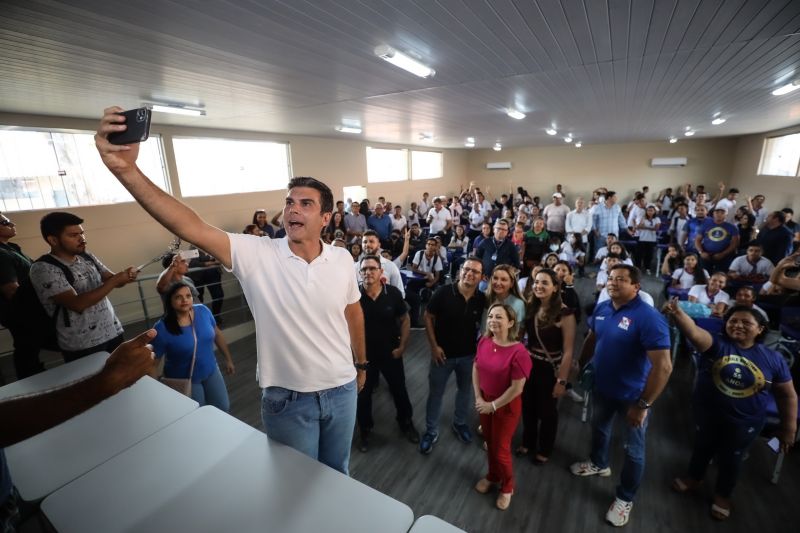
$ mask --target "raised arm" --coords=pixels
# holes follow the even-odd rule
[[[696,348],[698,352],[702,353],[709,349],[713,342],[713,338],[709,332],[697,326],[694,322],[679,306],[677,298],[673,298],[666,303],[663,309],[664,314],[673,318],[676,326]]]
[[[181,238],[207,251],[222,262],[228,268],[232,267],[231,252],[229,239],[226,233],[202,220],[196,212],[159,188],[143,174],[136,164],[139,151],[139,144],[121,145],[112,145],[107,138],[111,132],[125,131],[124,118],[121,114],[124,110],[118,107],[106,108],[95,138],[95,143],[104,164],[145,210],[164,227]]]

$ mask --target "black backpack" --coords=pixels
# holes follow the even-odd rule
[[[65,327],[70,327],[70,322],[67,308],[56,305],[53,315],[49,315],[40,301],[29,277],[22,281],[14,295],[12,306],[16,315],[15,320],[29,329],[40,339],[40,346],[45,349],[56,351],[60,351],[57,339],[56,326],[59,314],[61,311]],[[49,254],[44,254],[34,262],[43,262],[58,267],[63,273],[68,283],[73,286],[75,279],[70,269],[61,262]],[[84,252],[79,255],[94,265],[102,276],[102,271],[90,254]]]

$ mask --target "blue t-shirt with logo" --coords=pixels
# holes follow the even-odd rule
[[[662,314],[646,303],[637,295],[634,299],[615,310],[611,299],[600,303],[589,321],[589,327],[595,333],[596,341],[593,362],[595,373],[594,389],[605,397],[634,403],[641,395],[652,366],[647,356],[648,351],[670,348],[670,338],[668,324]]]
[[[712,346],[702,355],[694,397],[695,408],[710,410],[737,424],[759,424],[765,417],[772,385],[787,382],[792,378],[786,361],[779,353],[759,343],[747,349],[739,348],[735,343],[715,334]]]
[[[701,229],[702,239],[702,247],[704,251],[711,254],[715,254],[723,251],[729,246],[733,237],[740,235],[737,226],[727,222],[716,224],[711,218],[707,218]]]

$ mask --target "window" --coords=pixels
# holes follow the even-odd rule
[[[443,158],[441,152],[412,151],[411,156],[412,180],[422,180],[440,178],[443,176]]]
[[[173,143],[182,197],[217,195],[277,190],[285,189],[291,175],[288,144],[262,141],[245,141],[225,139],[174,137]]]
[[[36,209],[47,209],[129,202],[134,200],[120,183],[105,167],[95,148],[93,132],[70,133],[55,131],[0,129],[0,203],[3,211],[16,211]],[[144,173],[163,190],[168,190],[159,136],[151,136],[146,142],[141,144],[137,163]]]
[[[382,149],[367,147],[367,162],[368,182],[372,183],[396,181],[405,181],[409,179],[418,180],[441,178],[443,174],[442,152],[412,151],[404,149]]]
[[[372,183],[408,180],[408,151],[404,149],[382,149],[367,147],[366,151],[367,157],[367,164],[368,182]]]
[[[765,140],[759,172],[760,175],[790,176],[800,176],[800,133],[769,138]]]

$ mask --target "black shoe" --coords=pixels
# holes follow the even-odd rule
[[[467,444],[472,442],[473,437],[472,433],[469,428],[466,424],[457,424],[453,423],[452,427],[453,431],[456,435],[460,441]]]
[[[419,432],[415,428],[412,422],[408,422],[405,424],[401,424],[401,430],[409,442],[416,444],[420,442],[420,436]]]
[[[370,430],[361,430],[359,438],[359,449],[362,453],[366,453],[369,449],[369,442]]]
[[[427,455],[431,453],[434,446],[438,441],[440,435],[436,434],[427,432],[422,436],[419,446],[419,450],[421,454]]]

